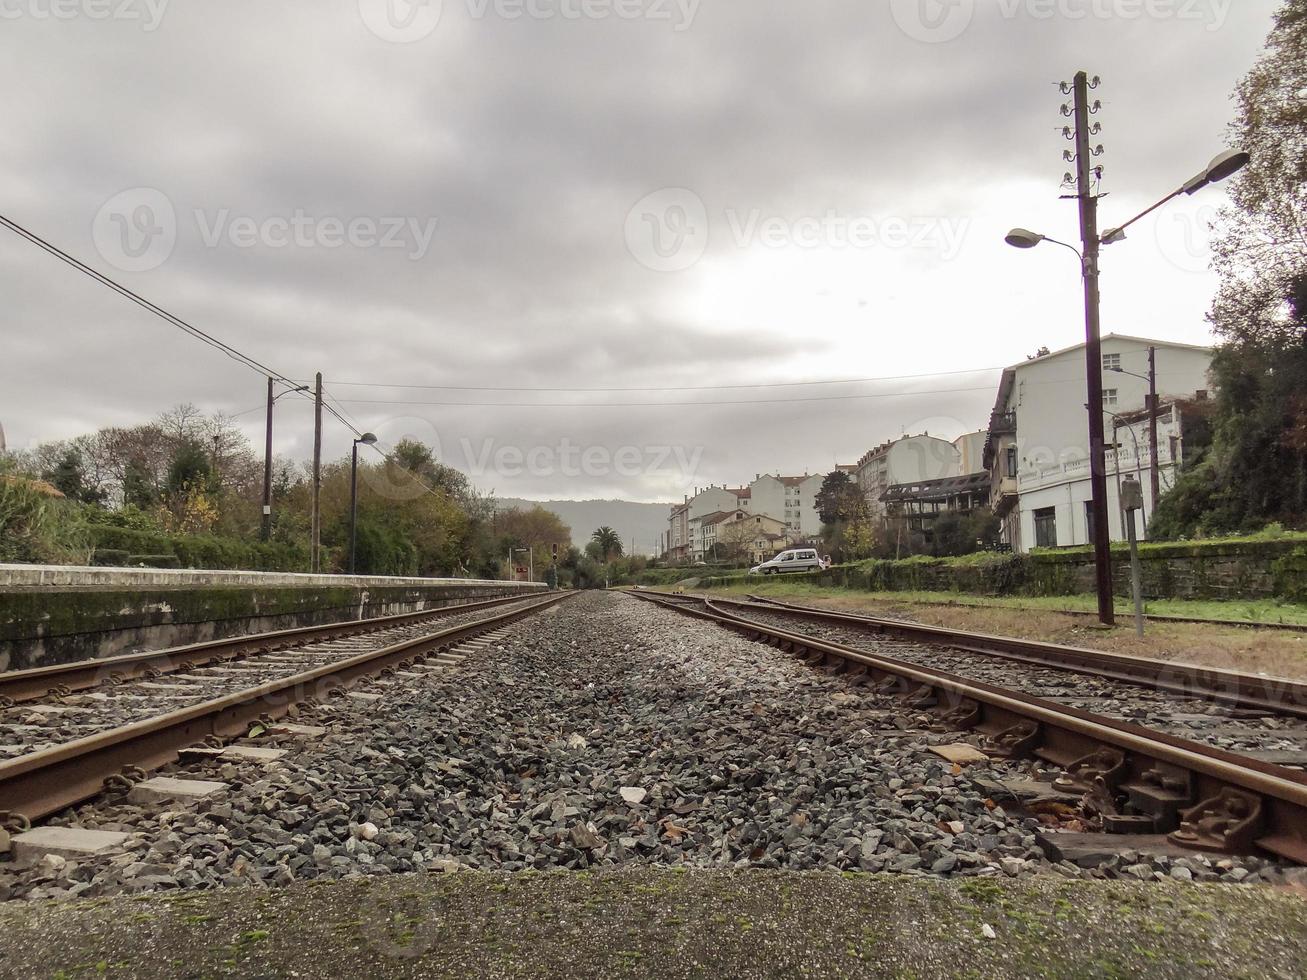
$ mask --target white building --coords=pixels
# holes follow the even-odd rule
[[[856,483],[866,498],[871,514],[878,519],[885,517],[885,505],[882,497],[891,485],[912,484],[960,475],[961,451],[952,442],[925,434],[914,436],[906,436],[882,444],[864,454],[857,464]]]
[[[748,486],[751,513],[768,516],[784,523],[790,534],[797,539],[815,538],[821,532],[821,523],[816,506],[816,497],[824,480],[824,475],[784,476],[761,474]]]
[[[669,535],[672,545],[667,552],[673,560],[702,560],[707,547],[704,539],[702,518],[715,514],[749,508],[749,494],[746,488],[731,489],[723,487],[711,486],[705,489],[696,489],[694,496],[687,498],[682,505],[673,506],[669,521]]]
[[[991,470],[991,507],[1002,522],[1002,539],[1019,552],[1038,547],[1082,545],[1089,543],[1090,497],[1085,344],[1081,344],[1051,353],[1044,353],[1004,370],[991,420],[985,458]],[[1149,347],[1156,347],[1156,374],[1160,408],[1158,428],[1159,474],[1163,492],[1172,485],[1183,456],[1182,413],[1169,409],[1176,400],[1203,401],[1207,396],[1211,348],[1112,334],[1102,337],[1103,405],[1107,460],[1109,534],[1116,541],[1126,537],[1117,494],[1118,478],[1137,472],[1144,487],[1146,523],[1154,508],[1150,485],[1146,403]]]
[[[982,429],[977,431],[966,433],[953,440],[952,444],[958,451],[958,471],[956,475],[962,476],[985,471],[984,458],[984,449],[988,436],[988,430]]]

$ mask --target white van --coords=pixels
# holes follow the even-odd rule
[[[768,560],[750,569],[750,574],[759,574],[766,575],[791,572],[807,572],[821,570],[826,566],[816,550],[800,548],[785,551]]]

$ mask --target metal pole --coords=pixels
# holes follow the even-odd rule
[[[1158,437],[1158,402],[1156,380],[1156,347],[1149,346],[1149,428],[1151,505],[1148,515],[1155,514],[1160,496],[1160,483]],[[1146,518],[1145,530],[1149,524]]]
[[[357,479],[358,441],[355,440],[352,447],[351,468],[350,524],[349,565],[348,563],[349,574],[355,574],[356,566],[356,535],[357,513]]]
[[[265,541],[270,540],[272,506],[273,427],[274,381],[270,376],[267,380],[267,395],[265,449],[262,511],[261,538]]]
[[[1134,519],[1135,511],[1143,511],[1143,498],[1142,485],[1132,477],[1128,477],[1124,484],[1123,499],[1126,508],[1127,536],[1130,550],[1131,584],[1134,607],[1136,631],[1138,636],[1143,637],[1144,631],[1141,579],[1141,573],[1138,554],[1138,545]]]
[[[1137,636],[1144,636],[1144,624],[1141,591],[1141,577],[1138,552],[1138,544],[1134,518],[1135,510],[1126,511],[1127,529],[1131,560],[1131,583]]]
[[[1099,236],[1097,226],[1097,199],[1092,185],[1088,85],[1088,74],[1082,70],[1075,75],[1074,88],[1077,182],[1083,255],[1083,279],[1085,304],[1086,356],[1091,494],[1091,510],[1093,517],[1093,546],[1099,619],[1105,625],[1114,625],[1105,463],[1099,281]]]
[[[529,568],[528,575],[528,580],[533,583],[535,582],[534,575],[534,552],[533,547],[528,549]]]
[[[321,535],[320,514],[321,462],[323,394],[322,375],[319,371],[315,378],[314,444],[312,468],[311,539],[311,571],[317,574],[321,569],[320,551],[320,541]]]

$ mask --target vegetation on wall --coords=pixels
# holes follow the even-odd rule
[[[1231,206],[1219,214],[1213,264],[1222,281],[1209,318],[1220,340],[1211,366],[1216,398],[1211,447],[1188,465],[1173,490],[1161,500],[1151,526],[1154,536],[1180,537],[1255,529],[1272,520],[1299,527],[1307,513],[1307,221],[1307,100],[1307,3],[1289,0],[1276,15],[1265,53],[1234,93],[1239,115],[1232,126],[1231,143],[1250,152],[1252,161],[1231,183]]]
[[[229,419],[182,405],[139,427],[105,429],[69,441],[45,444],[0,460],[0,561],[163,567],[308,571],[311,476],[306,464],[282,459],[274,462],[272,521],[266,541],[261,533],[263,460]],[[405,439],[385,458],[359,460],[356,569],[360,574],[501,578],[510,549],[528,548],[537,570],[547,566],[553,545],[570,541],[570,529],[545,509],[499,509],[492,498],[476,493],[463,474],[440,463],[428,446]],[[350,461],[345,459],[324,463],[320,498],[324,571],[345,571],[350,547]]]

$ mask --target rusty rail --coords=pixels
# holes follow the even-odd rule
[[[1299,681],[1175,661],[1168,661],[1011,637],[982,634],[808,606],[751,596],[751,602],[720,598],[711,600],[716,604],[859,628],[898,638],[942,645],[968,652],[1114,679],[1223,703],[1235,707],[1270,711],[1277,714],[1307,717],[1307,684]]]
[[[115,683],[218,663],[280,648],[362,634],[430,619],[470,612],[533,598],[529,593],[432,608],[415,612],[237,636],[164,649],[0,673],[0,705],[10,705],[97,687],[106,682]]]
[[[104,781],[130,765],[151,771],[177,759],[179,750],[202,742],[210,736],[229,737],[246,732],[253,721],[273,721],[286,715],[292,705],[312,698],[321,699],[349,688],[358,678],[416,661],[499,626],[506,625],[563,600],[575,593],[556,593],[533,603],[355,656],[159,716],[86,737],[0,763],[0,807],[33,821],[101,793]]]
[[[808,659],[811,663],[873,685],[879,693],[899,695],[915,708],[936,713],[938,729],[978,732],[985,752],[1002,757],[1036,756],[1067,770],[1066,786],[1091,794],[1109,831],[1169,833],[1172,842],[1202,850],[1235,852],[1264,851],[1307,865],[1307,774],[929,667],[873,654],[808,635],[794,633],[720,609],[715,601],[699,599],[702,609],[657,593],[635,592],[640,598],[719,625]]]

